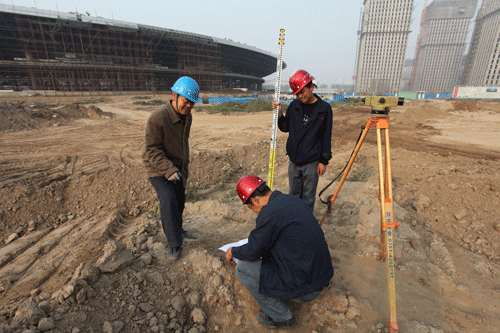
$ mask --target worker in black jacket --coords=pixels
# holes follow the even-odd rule
[[[280,104],[273,100],[273,108],[279,107],[278,126],[282,132],[288,132],[289,136],[285,147],[290,160],[288,169],[289,183],[289,194],[297,196],[304,200],[313,212],[319,176],[323,175],[332,156],[331,147],[332,121],[332,110],[331,106],[314,93],[315,86],[313,82],[314,77],[304,70],[297,70],[290,78],[289,83],[293,94],[297,95],[297,99],[291,102],[284,116]]]
[[[236,271],[239,279],[254,297],[263,310],[257,316],[259,322],[267,328],[290,327],[295,324],[295,318],[283,300],[287,299],[302,303],[314,300],[329,283],[334,273],[329,250],[323,232],[314,216],[306,204],[299,198],[276,191],[271,191],[261,178],[248,174],[238,182],[237,193],[244,204],[257,213],[256,226],[251,232],[245,245],[229,248],[226,253],[226,259],[233,263],[237,261]]]

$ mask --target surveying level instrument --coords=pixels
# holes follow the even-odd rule
[[[345,181],[360,148],[372,124],[375,124],[377,137],[379,180],[379,195],[381,214],[381,232],[380,259],[386,259],[387,267],[387,281],[390,317],[389,332],[394,333],[398,332],[396,313],[395,280],[394,267],[394,252],[393,235],[395,228],[399,226],[399,222],[394,222],[392,183],[390,151],[389,134],[389,112],[391,107],[396,106],[400,106],[404,104],[404,98],[400,97],[372,96],[368,96],[362,99],[365,105],[371,106],[371,119],[362,128],[362,132],[348,163],[345,168],[341,179],[334,194],[328,198],[328,207],[320,222],[321,227],[325,219],[331,213],[331,207],[336,199],[341,188]],[[383,149],[382,130],[384,133],[385,149]]]
[[[381,114],[388,115],[389,111],[390,111],[390,107],[397,106],[402,106],[404,103],[404,97],[390,97],[382,96],[384,97],[376,96],[368,96],[362,99],[363,103],[368,106],[371,106],[372,110],[371,114]]]
[[[275,155],[277,135],[277,130],[279,106],[278,107],[280,97],[281,79],[283,60],[283,54],[284,38],[285,30],[280,28],[279,45],[279,49],[277,63],[277,76],[275,88],[275,98],[276,106],[273,111],[273,115],[272,132],[270,152],[269,171],[267,186],[272,189],[274,174]]]

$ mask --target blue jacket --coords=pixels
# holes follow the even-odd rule
[[[281,299],[291,299],[303,296],[322,289],[333,277],[334,272],[327,242],[317,220],[303,200],[295,196],[284,194],[278,191],[273,191],[268,204],[263,207],[256,220],[256,227],[250,233],[247,244],[232,249],[232,254],[234,258],[247,261],[254,261],[262,258],[260,276],[259,293],[268,296]]]
[[[331,147],[332,121],[332,109],[330,105],[324,101],[318,96],[314,95],[318,100],[318,104],[311,114],[307,123],[303,129],[303,110],[301,101],[297,99],[290,103],[287,109],[286,114],[278,119],[278,126],[282,132],[289,132],[286,148],[287,154],[292,162],[299,166],[305,165],[319,160],[319,162],[327,165],[332,156]]]

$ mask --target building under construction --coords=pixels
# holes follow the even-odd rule
[[[263,78],[276,71],[277,55],[253,47],[227,40],[196,34],[126,22],[122,22],[78,13],[66,13],[0,4],[0,90],[36,90],[72,92],[147,91],[168,91],[178,77],[186,75],[196,80],[202,90],[211,91],[228,88],[245,88],[256,91],[262,88]]]

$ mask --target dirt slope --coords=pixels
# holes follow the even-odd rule
[[[160,227],[156,195],[147,179],[140,162],[146,118],[156,107],[136,105],[137,96],[113,96],[104,98],[1,95],[0,104],[0,235],[4,241],[0,248],[0,332],[48,331],[53,332],[263,332],[255,317],[260,308],[237,280],[233,267],[224,261],[221,245],[247,237],[256,216],[238,202],[235,189],[236,180],[249,172],[267,178],[272,113],[268,111],[227,116],[195,111],[191,139],[191,169],[188,190],[189,200],[185,214],[186,227],[199,238],[186,241],[181,259],[173,263],[165,259],[166,240]],[[400,332],[495,332],[500,325],[499,295],[500,211],[500,133],[500,103],[488,101],[409,101],[390,112],[390,141],[396,219],[401,223],[395,237],[397,310]],[[336,270],[331,286],[311,304],[290,305],[299,322],[290,332],[384,332],[389,322],[385,262],[379,260],[380,224],[376,130],[371,128],[345,183],[323,226]],[[331,182],[347,162],[362,127],[370,118],[370,109],[364,105],[334,111],[333,159],[319,185],[319,190]],[[278,133],[274,189],[287,192],[287,157],[284,152],[286,134]],[[318,200],[314,214],[321,220],[326,206]],[[337,188],[335,182],[322,197],[323,201]],[[167,95],[155,95],[153,99],[168,99]]]

